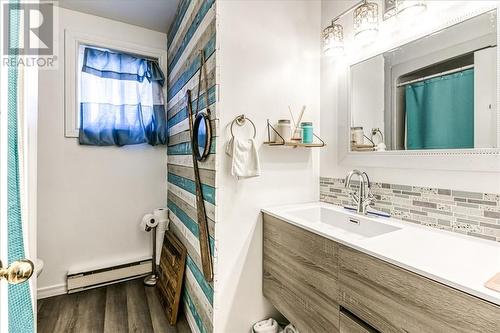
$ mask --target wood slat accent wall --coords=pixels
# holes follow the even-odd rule
[[[181,0],[176,16],[168,32],[167,116],[168,120],[169,141],[167,151],[167,175],[168,207],[170,211],[170,228],[186,247],[188,252],[182,300],[184,310],[192,331],[203,333],[213,331],[213,284],[205,281],[202,272],[196,208],[194,174],[191,156],[191,147],[188,123],[186,92],[188,89],[192,90],[193,102],[193,110],[196,105],[198,90],[198,80],[200,65],[199,50],[203,48],[207,60],[208,92],[203,88],[200,92],[200,109],[207,108],[204,95],[208,93],[209,105],[212,112],[212,130],[217,135],[216,103],[215,46],[215,0]],[[210,247],[213,255],[215,243],[214,239],[216,191],[215,166],[215,137],[212,143],[212,150],[207,160],[199,163],[202,187],[209,224]]]

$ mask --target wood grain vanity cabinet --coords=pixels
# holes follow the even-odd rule
[[[500,332],[500,307],[480,299],[370,256],[346,246],[339,245],[339,278],[341,299],[340,304],[372,326],[383,332]]]
[[[314,332],[339,332],[338,279],[338,247],[337,243],[265,214],[264,220],[263,261],[263,293],[284,316],[291,320],[301,333]]]
[[[419,275],[320,236],[265,214],[264,213],[263,286],[263,293],[281,313],[297,327],[301,333],[341,332],[346,333],[391,332],[439,333],[463,332],[500,333],[500,307],[496,305]]]
[[[351,314],[346,312],[341,309],[340,314],[340,325],[339,327],[340,333],[377,333],[377,331],[371,327],[361,320],[355,317]]]

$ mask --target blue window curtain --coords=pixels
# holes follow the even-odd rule
[[[407,149],[443,149],[474,148],[474,69],[469,69],[461,72],[430,79],[414,84],[408,85],[405,89],[406,119],[406,141]]]
[[[146,143],[156,145],[166,144],[167,136],[166,117],[162,87],[164,83],[164,75],[156,62],[146,59],[138,58],[131,55],[85,47],[80,82],[80,118],[79,141],[82,145],[108,146],[113,145],[119,146]]]

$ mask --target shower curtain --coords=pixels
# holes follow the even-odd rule
[[[23,69],[15,66],[9,66],[7,70],[7,142],[2,144],[7,144],[7,251],[8,263],[26,258],[22,218],[21,196],[23,189],[21,175],[23,128],[23,88]],[[30,283],[26,282],[16,285],[8,285],[8,332],[25,333],[34,333],[34,315],[30,287]],[[9,36],[11,45],[19,45],[19,10],[9,10]],[[19,1],[11,0],[9,4],[9,8],[15,8]],[[8,57],[18,58],[19,54],[12,54]]]
[[[474,148],[474,69],[469,69],[461,72],[442,76],[406,86],[405,92],[406,108],[406,141],[407,149],[441,149]]]

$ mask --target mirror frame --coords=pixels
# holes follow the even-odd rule
[[[199,112],[196,116],[194,121],[193,130],[193,139],[192,148],[195,156],[198,161],[202,161],[206,159],[210,152],[211,147],[212,135],[212,131],[210,119],[208,115],[204,112]],[[198,132],[202,121],[205,125],[206,131],[206,139],[207,141],[203,152],[201,155],[200,152],[198,138]]]
[[[417,150],[398,150],[379,152],[361,152],[351,151],[350,144],[351,102],[351,90],[350,69],[352,65],[397,48],[414,41],[472,18],[494,10],[497,15],[497,45],[500,46],[500,22],[499,17],[500,5],[494,4],[488,4],[469,12],[455,14],[452,18],[442,22],[424,32],[414,36],[410,39],[397,42],[384,49],[380,49],[369,51],[355,59],[351,59],[342,66],[337,66],[338,99],[337,103],[338,111],[337,115],[338,125],[338,151],[340,163],[352,166],[394,168],[403,168],[443,170],[500,172],[500,148],[455,149]],[[500,146],[500,48],[497,47],[497,141]]]

